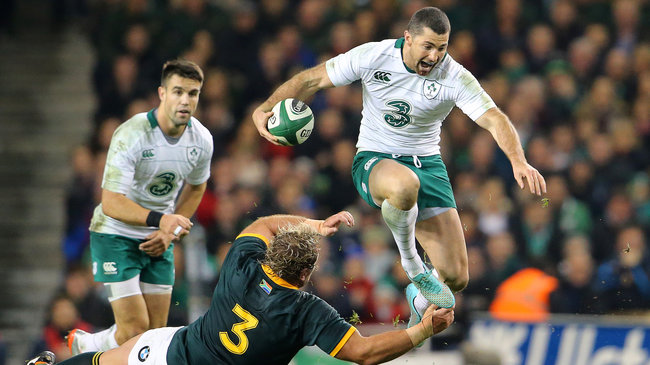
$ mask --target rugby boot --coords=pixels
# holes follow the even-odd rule
[[[51,365],[55,363],[55,354],[49,351],[43,351],[34,358],[26,361],[26,365]]]
[[[430,303],[442,308],[452,308],[455,304],[455,299],[454,295],[448,286],[438,280],[431,270],[428,270],[423,273],[421,273],[410,279],[415,286]]]

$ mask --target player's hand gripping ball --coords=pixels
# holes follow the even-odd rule
[[[277,103],[272,109],[273,114],[268,120],[267,128],[272,135],[276,136],[279,143],[286,146],[292,146],[303,143],[308,139],[312,132],[314,127],[314,118],[311,109],[303,102],[296,99],[288,98]]]

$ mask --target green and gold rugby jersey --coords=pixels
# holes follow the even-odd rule
[[[118,127],[113,135],[107,155],[102,184],[102,188],[113,192],[120,193],[145,208],[167,213],[173,213],[175,201],[181,188],[185,182],[194,185],[200,185],[209,179],[211,158],[213,151],[213,142],[211,134],[196,118],[192,117],[180,138],[171,138],[163,134],[156,118],[156,108],[146,113],[138,113]],[[100,204],[95,209],[90,227],[93,232],[119,235],[137,239],[142,239],[158,228],[129,225],[105,215]]]
[[[343,320],[333,308],[317,296],[302,291],[277,276],[268,267],[264,267],[258,262],[263,258],[268,242],[266,238],[258,235],[241,235],[235,241],[224,262],[219,281],[214,292],[209,310],[201,317],[176,333],[168,348],[167,363],[196,365],[213,364],[287,364],[302,347],[316,345],[334,357],[357,329]]]

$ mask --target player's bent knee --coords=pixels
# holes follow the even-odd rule
[[[419,186],[420,188],[420,183],[417,178],[413,179],[408,178],[400,180],[399,183],[393,184],[387,187],[387,196],[390,202],[398,209],[407,210],[414,206],[417,201]]]
[[[467,287],[469,280],[469,278],[467,274],[463,274],[465,275],[461,275],[454,277],[447,278],[446,277],[445,282],[453,292],[459,292],[463,290],[463,289]]]

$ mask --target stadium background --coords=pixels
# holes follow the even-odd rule
[[[71,326],[105,327],[113,320],[101,286],[94,285],[89,271],[87,226],[97,199],[104,157],[113,129],[130,116],[157,106],[156,89],[162,61],[179,56],[198,62],[207,75],[196,116],[212,131],[215,144],[212,178],[191,235],[177,247],[177,277],[169,325],[183,325],[206,309],[222,260],[235,233],[259,215],[282,212],[318,217],[346,208],[357,218],[358,226],[327,240],[311,288],[349,319],[356,313],[363,324],[388,325],[409,315],[402,291],[408,282],[399,265],[393,241],[377,213],[359,200],[349,177],[361,105],[359,83],[325,91],[308,101],[316,116],[316,131],[305,144],[295,148],[277,148],[261,140],[249,118],[255,105],[291,75],[364,42],[400,37],[412,12],[429,4],[446,10],[452,24],[449,54],[471,71],[517,127],[530,163],[545,174],[549,192],[542,200],[516,190],[509,163],[490,137],[456,109],[443,124],[442,150],[453,184],[469,250],[470,286],[458,297],[457,323],[426,348],[457,351],[466,338],[472,314],[488,310],[498,285],[524,267],[541,267],[555,284],[549,296],[549,312],[576,314],[627,314],[646,322],[650,308],[650,255],[647,248],[650,236],[650,2],[642,0],[436,0],[265,0],[254,2],[231,0],[0,0],[0,174],[0,237],[0,364],[18,364],[38,348],[47,347],[64,354],[56,343]]]

